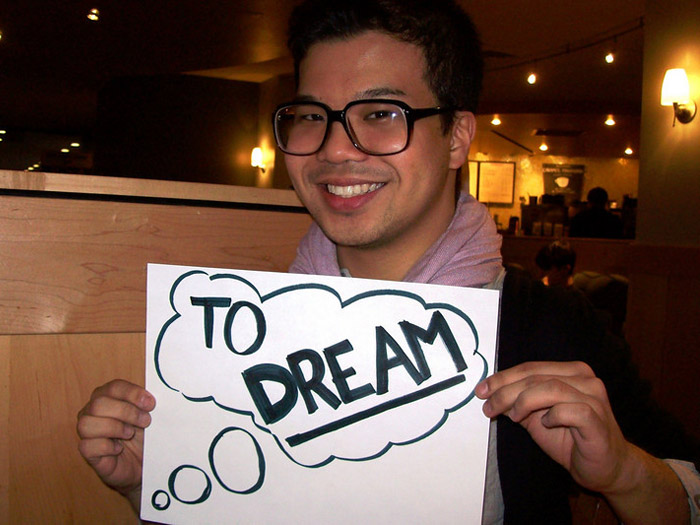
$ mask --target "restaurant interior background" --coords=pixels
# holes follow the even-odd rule
[[[293,95],[292,67],[285,48],[286,19],[296,1],[178,2],[66,2],[30,0],[6,5],[0,15],[0,79],[0,169],[89,174],[285,188],[290,184],[281,156],[276,154],[268,117],[274,107]],[[470,153],[471,191],[488,205],[496,221],[505,229],[511,217],[521,218],[521,205],[554,190],[546,185],[545,165],[574,166],[577,178],[561,190],[569,201],[583,198],[592,186],[605,186],[618,213],[635,206],[638,188],[644,21],[644,0],[621,0],[580,3],[537,0],[517,5],[481,0],[462,0],[481,32],[486,58],[486,74],[478,118],[478,133]],[[251,167],[251,150],[260,146],[264,168]],[[488,174],[491,168],[505,168],[505,178]],[[533,72],[538,80],[532,85],[527,80]],[[96,21],[87,17],[97,8]],[[633,221],[627,236],[634,236]]]
[[[142,382],[144,365],[146,264],[151,262],[274,271],[285,271],[310,220],[289,185],[280,157],[275,155],[269,124],[271,109],[294,91],[285,45],[286,20],[295,2],[275,0],[182,1],[24,0],[0,3],[0,339],[0,430],[0,466],[0,523],[44,523],[138,522],[126,502],[101,484],[76,451],[75,415],[94,387],[118,376]],[[531,196],[538,198],[563,175],[584,195],[591,186],[604,185],[619,207],[637,198],[635,239],[570,239],[578,254],[577,270],[623,274],[629,281],[624,332],[642,377],[651,380],[657,401],[700,437],[698,358],[700,295],[700,117],[686,124],[674,120],[674,109],[659,104],[665,70],[685,67],[693,100],[700,103],[700,6],[699,0],[527,0],[459,0],[476,19],[487,54],[487,72],[469,168],[488,172],[475,191],[497,196],[489,210],[505,228]],[[537,250],[553,238],[533,235],[504,235],[502,252],[506,262],[532,263]],[[262,147],[264,169],[250,166],[252,148]],[[539,78],[533,86],[524,81],[533,69]],[[99,20],[89,21],[90,9],[99,9]],[[616,54],[611,65],[603,60],[609,50]],[[610,114],[617,125],[603,125]],[[487,181],[502,180],[506,190]],[[502,125],[490,124],[496,114]]]

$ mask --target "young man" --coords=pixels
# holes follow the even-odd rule
[[[498,252],[500,241],[482,206],[466,195],[455,198],[459,168],[465,163],[474,130],[474,113],[482,75],[478,42],[469,18],[450,0],[311,0],[296,8],[290,24],[290,46],[295,60],[298,88],[297,99],[280,107],[274,117],[276,135],[296,191],[316,221],[302,243],[291,271],[472,286],[501,286],[503,295],[499,341],[498,372],[477,386],[477,395],[485,400],[484,414],[499,421],[492,434],[484,521],[561,522],[570,519],[567,497],[569,475],[581,486],[603,493],[624,522],[681,522],[689,520],[688,496],[674,471],[665,463],[632,444],[629,439],[660,456],[694,459],[680,431],[669,424],[649,401],[619,342],[603,333],[585,302],[514,275],[503,276]],[[80,451],[106,483],[120,491],[138,507],[143,431],[156,400],[140,387],[116,380],[97,389],[79,416]],[[618,409],[615,416],[608,397]]]

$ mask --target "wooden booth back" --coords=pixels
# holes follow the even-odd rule
[[[225,187],[208,185],[0,171],[0,523],[139,523],[126,501],[102,484],[77,452],[76,416],[95,387],[117,377],[143,384],[144,370],[146,264],[150,262],[285,272],[294,256],[297,244],[312,221],[291,191]]]

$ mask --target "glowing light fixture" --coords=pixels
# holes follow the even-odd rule
[[[612,64],[615,60],[615,56],[613,52],[608,52],[605,57],[605,62],[608,64]]]
[[[80,147],[80,143],[76,142],[74,142],[69,145],[74,148],[78,148]]]
[[[633,154],[634,152],[632,148],[631,147],[627,147],[624,152],[628,156]]]
[[[501,121],[498,115],[494,115],[493,119],[491,120],[491,124],[495,126],[499,126],[501,123]]]
[[[98,21],[100,16],[100,11],[96,8],[92,8],[89,12],[87,16],[88,19],[92,21]]]
[[[611,114],[607,116],[607,118],[604,123],[608,126],[614,126],[616,123],[612,114]]]
[[[546,143],[543,142],[539,147],[540,150],[543,151],[543,152],[548,150],[549,149]]]
[[[61,153],[68,153],[71,151],[67,148],[63,148],[59,151],[61,151]]]
[[[0,129],[0,134],[4,135],[5,134],[7,133],[6,130],[2,129]]]
[[[680,68],[676,68],[667,70],[664,77],[661,94],[661,106],[673,106],[674,110],[674,117],[673,126],[677,120],[684,124],[691,122],[695,116],[697,109],[695,102],[690,97],[690,89],[687,75],[684,69]]]
[[[534,85],[537,81],[537,77],[536,73],[532,72],[531,72],[527,78],[527,82],[531,85]]]
[[[264,174],[265,172],[265,166],[263,162],[263,153],[261,147],[254,147],[251,153],[251,167],[257,167],[261,169]]]

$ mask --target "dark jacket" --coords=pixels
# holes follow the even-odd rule
[[[583,295],[562,289],[547,287],[520,272],[509,271],[504,281],[499,332],[498,367],[502,370],[527,361],[584,361],[590,365],[598,377],[604,381],[615,417],[627,439],[657,457],[683,459],[698,462],[698,447],[684,432],[678,422],[659,408],[651,398],[649,385],[640,379],[636,368],[631,361],[629,349],[625,342],[605,331],[593,309]],[[497,449],[500,481],[504,498],[506,523],[569,523],[571,518],[568,496],[573,483],[568,472],[543,453],[523,428],[506,417],[499,417],[497,424]]]

